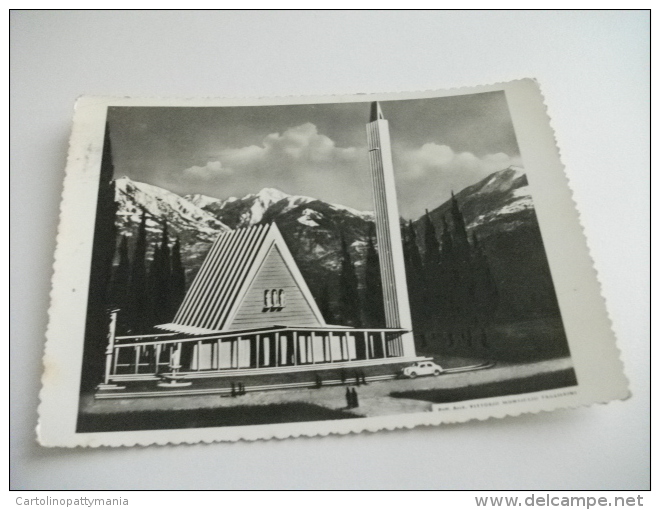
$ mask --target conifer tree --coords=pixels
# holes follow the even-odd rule
[[[172,249],[171,260],[171,276],[170,299],[170,321],[172,320],[184,298],[186,290],[186,283],[185,270],[182,263],[180,248],[180,242],[177,237]]]
[[[426,336],[425,330],[427,327],[427,305],[425,301],[427,293],[424,269],[421,256],[419,251],[415,229],[412,220],[406,225],[402,229],[404,244],[404,256],[406,268],[406,277],[413,325],[413,329]]]
[[[146,212],[143,208],[140,224],[138,228],[132,262],[131,269],[128,314],[128,320],[130,329],[136,333],[143,333],[148,329],[150,312],[149,311],[147,267],[146,263],[147,251],[146,218]]]
[[[424,282],[423,312],[425,321],[427,325],[427,331],[437,321],[439,309],[439,291],[440,269],[439,265],[440,259],[440,247],[437,236],[435,227],[427,209],[424,219],[424,270],[423,274]],[[426,335],[431,335],[432,331],[428,331]]]
[[[361,309],[358,291],[358,283],[355,271],[346,241],[342,232],[341,237],[341,266],[340,283],[339,310],[342,322],[346,325],[356,327],[361,326],[360,309]]]
[[[410,286],[409,277],[408,279],[411,264],[410,241],[408,230],[408,224],[404,222],[400,227],[400,231],[402,243],[404,261],[404,265],[406,269],[407,282]],[[410,288],[409,291],[410,294]]]
[[[453,237],[457,250],[462,250],[469,251],[469,242],[464,219],[459,207],[458,202],[453,192],[451,194],[451,214],[453,226]]]
[[[475,312],[475,286],[472,262],[471,246],[469,242],[464,220],[456,198],[452,191],[451,204],[452,234],[452,254],[451,258],[453,269],[452,296],[459,321],[464,324],[468,324],[474,320]]]
[[[171,297],[170,293],[171,287],[171,266],[168,229],[166,220],[163,226],[161,241],[157,251],[158,257],[154,256],[154,292],[153,296],[154,308],[154,318],[157,323],[168,323],[171,319],[170,315],[171,309]]]
[[[427,208],[424,218],[424,239],[425,243],[424,260],[424,264],[428,267],[436,266],[439,262],[440,251],[439,253],[439,244],[436,236],[436,232]]]
[[[370,224],[368,236],[367,250],[365,264],[365,286],[364,309],[367,326],[372,327],[385,327],[385,314],[383,296],[383,291],[380,267],[379,256],[374,244],[373,237],[373,224]]]
[[[158,307],[161,299],[158,295],[158,291],[161,285],[159,281],[161,276],[161,270],[162,266],[161,259],[160,246],[158,243],[154,248],[153,257],[149,267],[147,282],[147,296],[145,306],[145,313],[143,318],[144,322],[144,332],[148,331],[154,326],[159,323],[158,318]]]
[[[128,291],[128,283],[130,279],[130,264],[128,252],[128,239],[126,235],[121,235],[117,249],[118,263],[114,268],[113,273],[111,289],[111,303],[115,306],[123,308]]]
[[[455,294],[457,285],[459,285],[459,279],[456,273],[456,266],[454,263],[454,255],[452,234],[445,215],[442,220],[442,223],[440,265],[438,283],[439,302],[438,306],[441,322],[446,326],[454,321],[458,313],[455,302],[456,298]]]
[[[114,268],[111,289],[111,305],[119,309],[117,330],[121,333],[125,333],[127,328],[127,319],[126,312],[129,295],[130,271],[130,263],[128,251],[128,237],[122,234],[118,248],[118,265]]]
[[[83,388],[88,388],[98,382],[102,373],[109,321],[108,310],[110,303],[110,287],[116,243],[116,230],[115,223],[117,208],[115,201],[114,169],[109,124],[106,120],[99,181],[99,185],[91,263],[85,334],[83,371],[81,381]]]
[[[475,233],[472,234],[473,257],[473,267],[476,291],[475,300],[475,306],[479,315],[481,320],[487,323],[491,321],[498,305],[498,293],[497,286],[484,250]]]
[[[450,260],[453,249],[453,245],[452,236],[445,216],[443,216],[442,221],[441,246],[441,251],[440,262],[443,263]]]
[[[318,302],[319,309],[326,322],[327,323],[332,324],[335,320],[330,298],[330,293],[329,284],[326,282],[323,286],[321,292]]]
[[[412,221],[409,221],[408,226],[408,249],[410,260],[412,270],[418,275],[422,275],[423,268],[422,259],[419,250],[415,228]]]

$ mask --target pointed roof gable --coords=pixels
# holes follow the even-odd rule
[[[185,297],[172,323],[158,326],[158,328],[187,334],[204,334],[228,330],[251,284],[256,277],[265,259],[273,246],[277,247],[286,266],[312,312],[322,326],[326,323],[276,224],[258,225],[221,234],[214,243]]]

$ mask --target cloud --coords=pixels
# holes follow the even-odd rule
[[[417,149],[402,151],[399,155],[401,166],[400,176],[405,179],[412,180],[427,178],[431,174],[441,173],[446,174],[478,174],[484,177],[493,172],[504,169],[513,164],[519,164],[519,158],[513,158],[504,153],[490,154],[480,158],[469,152],[456,153],[450,146],[433,143],[427,143]]]
[[[360,180],[368,179],[367,155],[366,148],[347,147],[341,148],[329,137],[318,132],[317,126],[309,122],[287,129],[280,133],[272,133],[265,136],[259,144],[236,148],[226,148],[214,153],[214,160],[201,167],[194,166],[184,170],[184,176],[195,181],[215,182],[219,194],[226,196],[230,194],[238,195],[256,192],[263,187],[279,187],[288,193],[303,194],[347,204],[353,206],[370,208],[370,204],[364,200],[364,191],[346,189],[352,186],[360,188]]]
[[[421,178],[427,175],[429,171],[438,170],[448,166],[455,158],[455,153],[449,146],[432,143],[426,143],[421,148],[404,153],[400,158],[404,164],[401,170],[401,174],[403,178],[412,180]]]
[[[226,148],[213,152],[205,166],[191,166],[183,172],[183,178],[199,192],[220,198],[248,195],[266,187],[274,187],[291,194],[305,195],[363,210],[373,210],[367,147],[338,147],[332,139],[318,131],[317,126],[309,122],[264,136],[260,143],[236,148]],[[456,152],[450,146],[434,143],[426,143],[420,147],[410,148],[394,147],[394,159],[400,214],[406,218],[416,219],[428,208],[435,208],[449,198],[451,191],[458,191],[479,181],[492,173],[514,165],[520,165],[520,158],[501,153],[478,156],[470,152]]]
[[[210,161],[204,166],[193,166],[184,170],[184,173],[190,176],[197,177],[206,180],[223,175],[230,175],[234,172],[229,168],[224,167],[220,161]]]
[[[337,162],[354,160],[356,148],[337,148],[334,141],[325,135],[319,134],[316,126],[311,123],[307,123],[288,129],[282,133],[273,133],[266,136],[261,147],[253,146],[236,149],[229,149],[221,152],[220,158],[228,167],[247,168],[266,165],[273,167],[285,167],[300,169],[321,165],[328,165],[332,166]]]
[[[288,129],[282,133],[271,133],[264,138],[261,146],[253,145],[240,148],[231,148],[220,151],[217,157],[218,161],[212,161],[202,167],[194,166],[185,170],[189,175],[207,178],[243,172],[253,172],[264,168],[284,170],[301,170],[329,166],[334,166],[339,163],[349,163],[355,160],[357,155],[357,148],[338,148],[333,140],[326,136],[318,133],[317,127],[311,123],[307,123]]]
[[[502,153],[490,154],[480,157],[468,152],[455,152],[450,146],[433,143],[427,143],[418,148],[412,149],[398,149],[395,155],[396,171],[399,182],[399,201],[401,205],[401,215],[415,218],[422,214],[425,208],[435,208],[446,200],[452,191],[459,191],[466,187],[476,183],[494,172],[504,169],[512,165],[521,165],[520,158]]]

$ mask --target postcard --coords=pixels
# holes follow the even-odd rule
[[[193,99],[81,97],[76,103],[58,230],[37,437],[44,446],[120,446],[248,440],[352,433],[445,424],[582,406],[628,397],[628,385],[539,86],[531,79],[487,86],[417,93],[258,99]]]

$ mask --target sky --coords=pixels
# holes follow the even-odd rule
[[[303,195],[363,210],[373,210],[365,125],[369,121],[370,102],[354,103],[238,107],[109,107],[108,115],[116,177],[127,176],[134,180],[159,186],[181,195],[199,193],[217,198],[242,197],[266,187],[276,188],[293,195]],[[523,166],[503,91],[450,97],[380,102],[384,117],[389,121],[400,215],[407,219],[416,219],[427,209],[433,209],[449,198],[452,190],[457,192],[497,171],[512,165]]]

